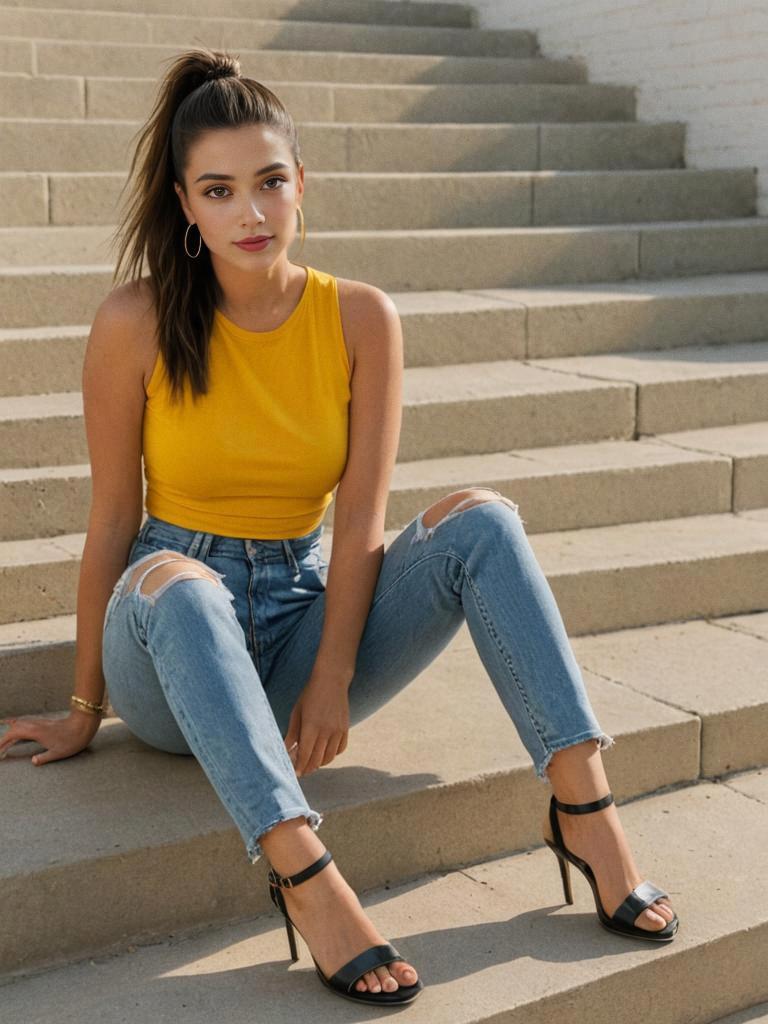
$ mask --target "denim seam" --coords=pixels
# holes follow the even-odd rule
[[[527,700],[524,688],[508,656],[507,651],[494,627],[483,602],[479,591],[466,564],[458,556],[454,556],[463,565],[464,572],[482,619],[492,639],[496,644],[498,650],[502,656],[518,689],[519,694],[526,711],[544,750],[548,751],[548,745],[542,735],[540,725]]]
[[[374,603],[378,604],[400,580],[406,577],[410,571],[414,570],[423,562],[431,558],[452,558],[460,564],[470,585],[470,589],[476,601],[481,617],[504,659],[517,686],[524,706],[545,752],[549,749],[541,734],[539,724],[532,713],[519,680],[497,635],[485,613],[486,609],[481,600],[468,568],[463,559],[453,551],[442,550],[437,552],[432,551],[411,564],[393,580],[389,587],[384,591]]]

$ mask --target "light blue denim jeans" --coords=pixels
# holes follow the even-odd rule
[[[111,705],[132,732],[149,745],[172,753],[194,755],[239,829],[252,864],[264,854],[258,838],[281,821],[303,816],[315,831],[323,814],[309,807],[284,742],[292,709],[311,673],[321,638],[328,563],[321,557],[322,524],[304,536],[283,540],[239,539],[181,527],[150,515],[138,531],[104,614],[103,669]],[[537,776],[546,782],[546,768],[555,751],[594,738],[602,750],[614,742],[598,725],[551,589],[533,553],[515,503],[493,490],[494,499],[465,498],[431,528],[424,525],[421,511],[386,548],[349,688],[350,727],[372,715],[426,669],[466,621],[479,657],[529,753]],[[136,568],[162,551],[195,559],[213,571],[213,580],[190,574],[182,563],[171,579],[142,588],[150,565],[130,589],[126,587]]]

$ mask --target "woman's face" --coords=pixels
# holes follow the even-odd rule
[[[297,211],[303,195],[304,165],[297,169],[287,139],[266,125],[250,125],[207,132],[194,143],[189,152],[185,177],[187,192],[186,196],[177,181],[175,187],[187,220],[197,226],[215,267],[218,260],[247,271],[259,266],[270,266],[286,251],[297,233]],[[244,238],[261,235],[273,236],[263,249],[247,251],[234,244]],[[189,231],[187,248],[196,253],[199,244],[196,232]]]

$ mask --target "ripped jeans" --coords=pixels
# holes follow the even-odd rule
[[[315,831],[323,817],[307,803],[284,742],[292,709],[311,673],[321,638],[328,564],[321,556],[322,524],[308,534],[288,540],[241,539],[188,529],[149,515],[132,543],[126,568],[115,585],[105,611],[101,662],[113,709],[135,735],[152,746],[176,754],[194,754],[239,830],[252,864],[263,854],[258,838],[281,821],[303,816]],[[602,750],[614,742],[598,725],[551,589],[533,553],[515,503],[490,488],[474,487],[496,496],[467,496],[429,527],[422,511],[402,530],[385,551],[348,691],[351,727],[375,713],[430,665],[465,621],[483,665],[529,753],[537,776],[546,782],[546,768],[555,751],[595,738]],[[176,561],[179,569],[161,584],[152,580],[153,569],[167,560]]]

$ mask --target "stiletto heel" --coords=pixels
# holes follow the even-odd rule
[[[313,955],[316,971],[322,983],[332,991],[351,1000],[381,1006],[394,1006],[410,1002],[416,998],[424,987],[420,979],[410,986],[400,984],[395,992],[356,991],[353,986],[365,973],[395,961],[405,961],[390,942],[371,947],[352,959],[329,978],[321,970]],[[326,850],[323,855],[305,869],[292,876],[282,877],[272,870],[268,873],[270,898],[284,916],[292,961],[299,960],[294,932],[295,927],[288,913],[281,888],[292,888],[311,877],[322,869],[333,859],[330,851]]]
[[[556,853],[560,870],[564,894],[564,898],[567,904],[572,905],[573,901],[569,862],[549,843],[551,849]]]
[[[557,816],[557,811],[573,814],[591,813],[603,809],[614,802],[614,796],[610,793],[598,801],[576,805],[560,803],[553,795],[550,802],[549,817],[553,840],[545,837],[545,841],[558,859],[566,903],[573,904],[569,867],[572,863],[586,878],[592,890],[599,920],[603,927],[616,934],[658,942],[669,942],[675,937],[680,921],[676,915],[661,929],[654,931],[638,927],[634,923],[637,916],[659,898],[668,898],[668,894],[649,882],[644,881],[631,891],[611,917],[607,914],[600,899],[596,878],[590,865],[567,849],[563,839]]]
[[[293,926],[290,920],[286,919],[285,923],[291,957],[291,961],[295,962],[299,959],[298,955]]]

